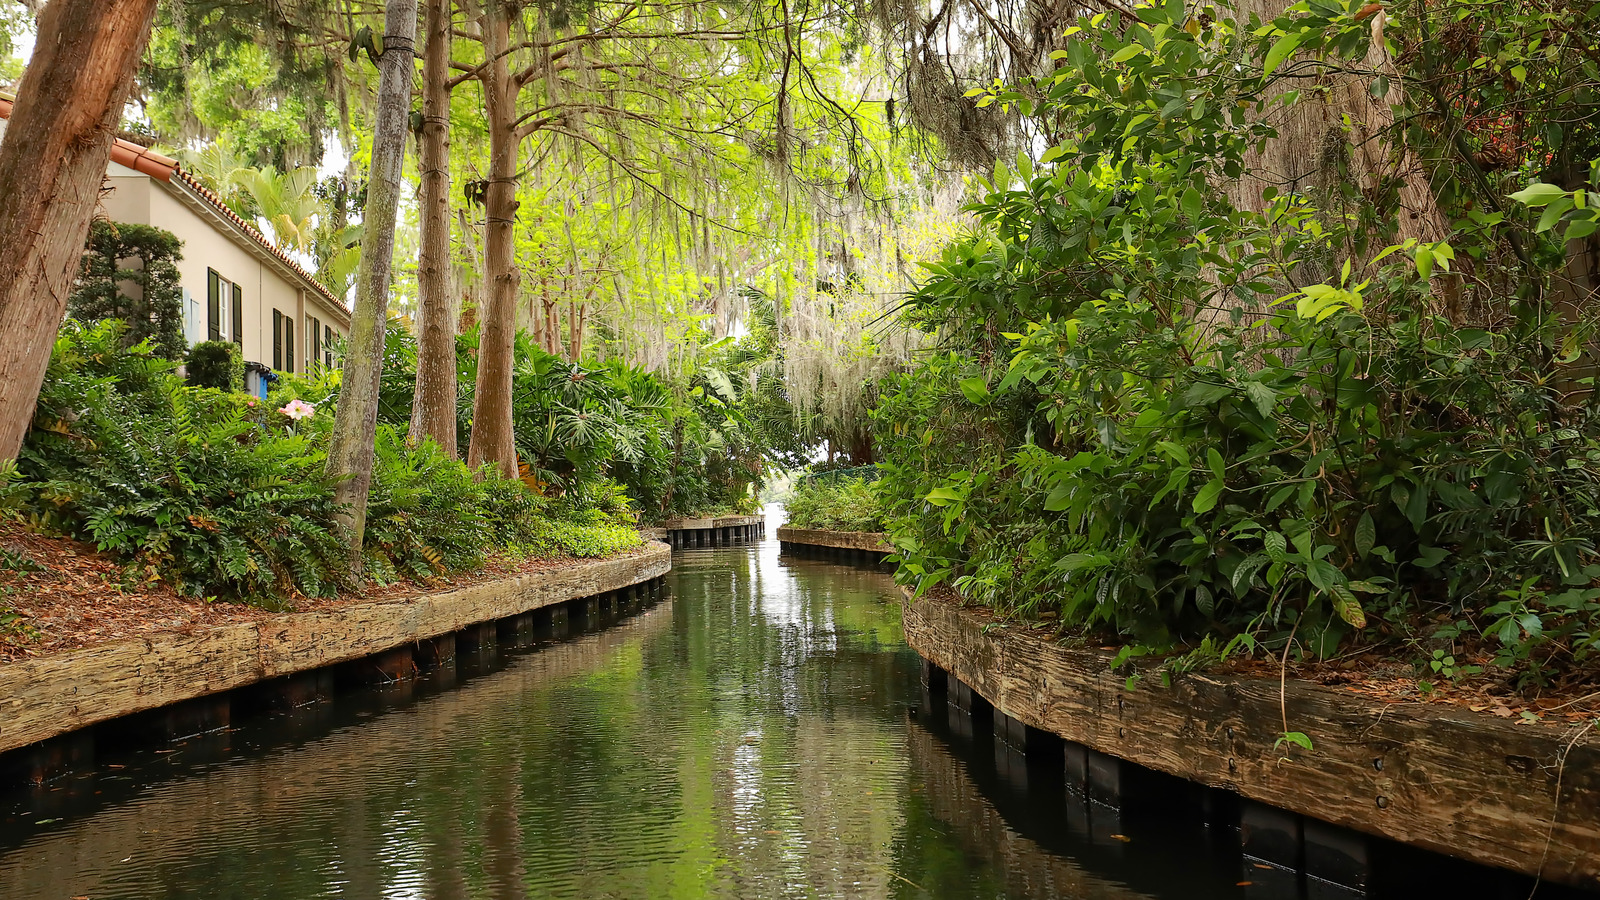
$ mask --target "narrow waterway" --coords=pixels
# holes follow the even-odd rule
[[[1111,898],[1300,897],[1307,887],[1291,875],[1263,872],[1240,858],[1235,837],[1160,815],[1136,822],[1068,797],[1049,771],[1031,770],[956,712],[929,704],[919,684],[918,661],[902,642],[896,588],[885,573],[817,560],[779,558],[775,539],[759,545],[679,553],[665,600],[607,629],[541,647],[459,660],[459,670],[242,723],[227,732],[117,757],[101,750],[94,772],[0,797],[0,898],[154,898],[634,898]]]

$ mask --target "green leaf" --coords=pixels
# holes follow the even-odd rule
[[[1508,196],[1513,199],[1531,207],[1541,207],[1549,204],[1559,197],[1566,196],[1568,192],[1557,186],[1544,183],[1536,183]]]
[[[974,376],[960,381],[959,388],[966,399],[976,405],[985,405],[991,397],[986,379],[980,376]]]
[[[1160,441],[1155,446],[1164,452],[1182,467],[1191,467],[1191,458],[1188,452],[1182,447],[1170,441]]]
[[[1275,562],[1280,562],[1286,558],[1288,544],[1285,536],[1278,532],[1265,532],[1262,537],[1265,550],[1269,558]]]
[[[1569,209],[1573,208],[1574,202],[1570,196],[1557,198],[1546,207],[1535,228],[1536,233],[1542,233],[1551,229]]]
[[[1206,513],[1215,507],[1225,488],[1224,484],[1221,479],[1213,479],[1201,487],[1193,501],[1193,509],[1195,513]]]
[[[927,502],[937,506],[947,506],[953,503],[961,502],[964,498],[952,488],[946,487],[939,487],[931,490],[924,498]]]
[[[1356,526],[1354,537],[1355,550],[1359,557],[1364,558],[1369,555],[1376,541],[1376,533],[1375,524],[1370,511],[1365,511],[1362,515]]]
[[[1437,566],[1449,555],[1449,550],[1442,548],[1423,545],[1418,548],[1419,555],[1412,563],[1420,568],[1431,569]]]
[[[1122,63],[1132,58],[1142,52],[1144,48],[1140,45],[1135,43],[1127,46],[1118,51],[1111,58],[1111,62],[1116,63]]]
[[[1256,407],[1260,414],[1264,417],[1271,416],[1278,395],[1276,391],[1261,382],[1251,381],[1243,385],[1246,395]]]
[[[1207,452],[1208,467],[1218,481],[1224,480],[1226,469],[1224,460],[1219,451],[1215,448],[1209,448]]]
[[[1357,597],[1345,584],[1335,584],[1328,590],[1336,612],[1340,618],[1358,630],[1366,627],[1366,621],[1363,609]]]
[[[1181,204],[1184,214],[1191,219],[1197,219],[1201,214],[1203,207],[1203,198],[1199,191],[1190,186],[1182,195]]]
[[[1342,586],[1345,581],[1343,574],[1339,569],[1324,559],[1313,559],[1307,565],[1306,570],[1307,578],[1318,590],[1329,591],[1336,585]]]
[[[1263,75],[1270,75],[1297,49],[1303,38],[1303,33],[1295,32],[1284,35],[1272,46],[1266,56],[1263,65]]]
[[[1312,741],[1306,734],[1298,732],[1287,732],[1280,735],[1274,745],[1274,750],[1277,750],[1286,744],[1292,744],[1300,747],[1308,751],[1313,750]]]

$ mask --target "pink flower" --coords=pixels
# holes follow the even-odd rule
[[[315,415],[315,407],[299,399],[294,399],[278,411],[297,421]]]
[[[257,402],[253,399],[247,401],[247,406],[252,408],[257,406]]]

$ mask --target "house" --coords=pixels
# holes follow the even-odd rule
[[[206,340],[230,340],[241,348],[247,369],[246,389],[265,396],[269,371],[304,373],[316,365],[333,365],[333,340],[349,335],[350,315],[344,303],[287,254],[226,206],[220,199],[172,159],[120,138],[113,145],[100,212],[112,221],[156,226],[175,234],[184,244],[178,268],[184,301],[184,337],[190,346]],[[12,99],[0,94],[0,140],[12,111]]]

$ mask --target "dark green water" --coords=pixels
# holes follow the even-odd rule
[[[773,540],[756,547],[680,553],[666,600],[607,630],[494,660],[461,659],[458,674],[342,696],[334,702],[258,719],[163,752],[145,748],[119,758],[101,749],[96,772],[0,798],[0,898],[272,898],[903,898],[1162,898],[1300,896],[1292,876],[1274,881],[1241,862],[1234,838],[1159,817],[1143,823],[1067,800],[1050,772],[1031,771],[962,716],[928,704],[919,684],[917,658],[903,645],[895,586],[884,574],[821,561],[780,559]]]

